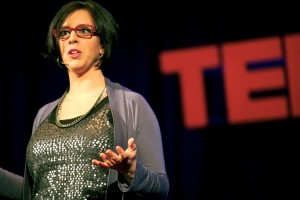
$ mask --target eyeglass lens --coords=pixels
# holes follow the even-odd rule
[[[61,39],[67,39],[69,38],[72,31],[74,30],[77,36],[81,38],[91,38],[94,32],[93,27],[92,25],[80,25],[74,28],[66,27],[62,27],[58,32],[58,37]]]

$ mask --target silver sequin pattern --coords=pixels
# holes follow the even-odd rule
[[[30,140],[27,148],[26,161],[33,183],[33,199],[41,200],[44,199],[67,199],[78,200],[94,198],[104,199],[107,186],[108,169],[92,165],[92,159],[97,159],[102,160],[99,156],[99,152],[103,152],[108,148],[113,149],[113,124],[108,100],[103,106],[103,101],[94,108],[83,120],[72,126],[67,128],[60,128],[54,123],[55,119],[55,109],[37,129]]]

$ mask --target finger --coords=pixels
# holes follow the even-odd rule
[[[104,162],[108,159],[108,155],[105,153],[99,153],[99,155]]]
[[[134,138],[129,138],[128,143],[128,147],[134,148],[132,147],[136,144],[133,143],[135,142]]]
[[[110,150],[106,150],[105,154],[111,158],[113,158],[117,156],[118,156],[115,152],[109,149]]]
[[[110,167],[107,163],[99,161],[100,160],[93,159],[92,162],[92,164],[106,168],[109,168]]]
[[[111,160],[110,156],[105,153],[100,153],[99,155],[103,161],[105,163],[109,166],[113,165],[111,161]]]
[[[116,151],[118,152],[119,156],[119,157],[122,161],[127,158],[127,155],[123,148],[119,146],[116,146]]]
[[[133,151],[137,150],[136,149],[136,146],[134,138],[130,138],[128,141],[128,147]]]

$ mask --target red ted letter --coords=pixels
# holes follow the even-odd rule
[[[236,42],[224,44],[222,48],[224,59],[224,79],[227,110],[229,123],[233,124],[281,119],[287,118],[288,114],[287,98],[283,95],[279,95],[270,97],[251,98],[249,93],[286,88],[286,82],[285,78],[284,67],[270,67],[261,69],[251,70],[247,69],[248,63],[259,63],[282,58],[282,49],[281,42],[279,37],[271,37],[271,38],[251,40],[240,42]]]
[[[300,117],[300,58],[300,34],[291,34],[286,36],[285,37],[286,56],[287,74],[288,78],[289,90],[291,113],[293,117]]]
[[[178,74],[179,79],[182,103],[183,118],[185,127],[189,129],[194,128],[204,127],[208,125],[208,117],[206,99],[206,95],[204,81],[204,76],[203,71],[207,69],[211,69],[219,67],[218,49],[215,45],[205,46],[207,47],[192,48],[181,50],[174,50],[167,52],[163,52],[160,56],[161,68],[161,72],[166,75],[171,74]]]

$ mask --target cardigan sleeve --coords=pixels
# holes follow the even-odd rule
[[[22,199],[22,193],[23,181],[23,177],[8,171],[4,169],[0,168],[0,197],[4,197],[12,199]]]
[[[137,93],[133,92],[129,92],[126,96],[126,102],[128,138],[134,137],[137,147],[137,166],[134,178],[132,183],[129,187],[124,181],[123,183],[119,182],[119,187],[122,192],[134,192],[137,194],[146,198],[166,199],[169,189],[169,181],[166,173],[162,140],[159,123],[154,112],[144,97]]]

